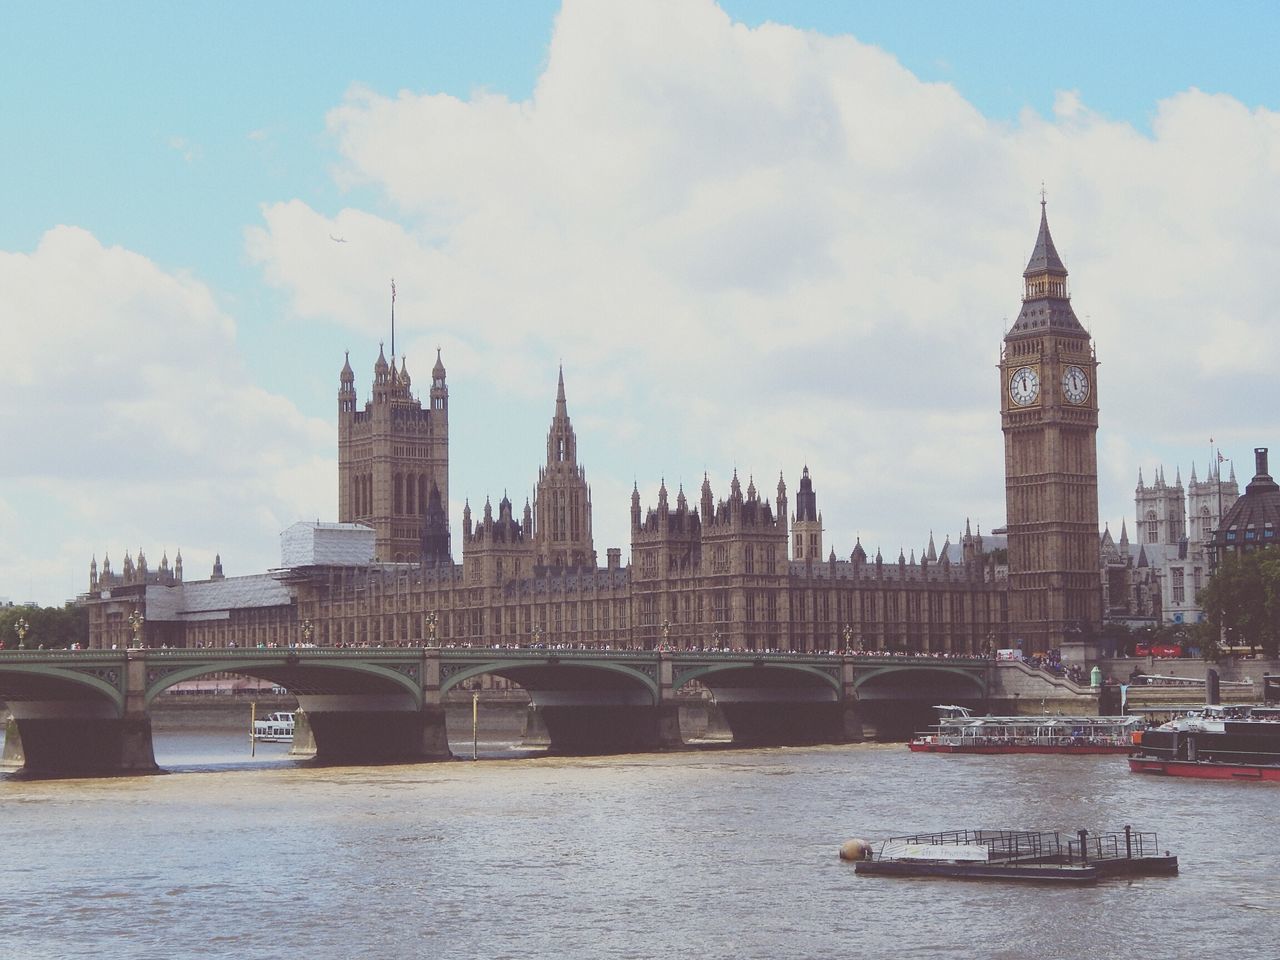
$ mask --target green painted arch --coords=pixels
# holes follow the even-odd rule
[[[480,663],[461,668],[447,679],[441,681],[441,694],[443,695],[466,680],[486,674],[495,673],[508,669],[555,666],[576,666],[603,672],[617,673],[636,681],[649,692],[656,704],[660,698],[659,683],[642,671],[623,663],[570,660],[559,658],[558,664],[551,664],[542,659],[498,660]]]
[[[841,683],[838,677],[834,677],[828,672],[812,665],[783,661],[765,660],[764,668],[777,669],[806,674],[818,677],[834,690],[838,697],[841,692]],[[749,662],[736,662],[707,664],[679,674],[679,687],[683,686],[691,680],[698,680],[705,676],[720,672],[756,669],[755,664],[760,661],[753,660]],[[679,688],[674,686],[673,692]]]
[[[33,664],[5,664],[0,669],[0,673],[19,674],[46,677],[67,681],[87,688],[109,700],[119,715],[123,715],[125,703],[125,695],[121,690],[103,679],[78,671],[45,665]],[[117,668],[122,674],[125,668],[123,664]]]
[[[979,696],[987,696],[987,685],[985,671],[955,666],[930,665],[926,667],[885,665],[865,672],[861,670],[856,671],[854,681],[854,691],[859,691],[875,678],[896,674],[918,674],[926,670],[931,673],[945,673],[957,676],[973,684]]]
[[[420,683],[394,669],[356,660],[339,660],[327,659],[323,661],[298,658],[291,664],[292,657],[283,654],[279,659],[206,662],[185,667],[167,674],[147,686],[145,702],[149,706],[157,695],[180,682],[198,678],[207,674],[220,672],[241,674],[267,680],[272,678],[255,676],[264,669],[285,668],[298,666],[369,675],[391,680],[413,696],[416,706],[422,706],[423,696]]]

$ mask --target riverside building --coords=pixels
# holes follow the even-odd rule
[[[298,523],[282,534],[282,566],[260,574],[184,582],[180,567],[156,576],[119,576],[91,565],[88,594],[91,647],[127,646],[135,609],[142,618],[142,640],[150,646],[509,644],[580,645],[618,648],[713,647],[754,650],[885,650],[973,654],[1021,641],[1031,653],[1096,631],[1102,618],[1102,544],[1097,527],[1096,364],[1091,342],[1071,312],[1064,269],[1051,240],[1043,207],[1040,231],[1028,269],[1022,314],[1005,339],[1001,365],[1001,407],[1006,438],[1007,541],[967,533],[938,553],[931,539],[918,558],[869,556],[859,541],[841,555],[825,547],[813,476],[803,467],[792,512],[785,477],[779,476],[772,498],[734,472],[726,495],[704,478],[695,501],[661,484],[649,506],[634,487],[630,507],[630,563],[623,565],[621,547],[608,547],[602,564],[592,537],[592,499],[561,375],[532,500],[518,510],[505,495],[495,508],[487,498],[478,518],[467,503],[458,540],[452,538],[448,520],[448,393],[444,363],[437,355],[425,406],[414,394],[408,368],[378,353],[370,398],[360,407],[349,357],[338,376],[338,523]]]

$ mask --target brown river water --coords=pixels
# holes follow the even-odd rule
[[[1273,840],[1280,832],[1280,785],[1169,781],[1129,773],[1123,757],[973,757],[912,754],[901,744],[684,752],[573,759],[528,756],[493,730],[482,731],[479,762],[319,769],[288,760],[286,745],[261,745],[251,760],[243,718],[195,712],[156,718],[155,741],[164,776],[29,782],[0,775],[4,881],[0,899],[0,947],[19,958],[558,958],[1113,958],[1274,958],[1280,955],[1280,887]],[[993,883],[859,877],[836,854],[844,839],[962,828],[1115,829],[1127,824],[1159,832],[1161,845],[1180,855],[1180,877],[1121,880],[1073,890]],[[470,728],[451,728],[455,752],[471,756]]]

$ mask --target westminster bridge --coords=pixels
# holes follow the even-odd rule
[[[679,748],[683,742],[679,721],[680,691],[695,683],[719,710],[736,746],[853,742],[863,738],[865,722],[888,704],[926,708],[941,701],[995,709],[1010,703],[1011,688],[1066,683],[1023,667],[980,658],[698,651],[415,647],[390,649],[298,647],[273,649],[165,649],[0,651],[0,697],[11,711],[3,756],[7,769],[44,776],[142,773],[157,770],[152,746],[150,706],[168,687],[216,672],[269,680],[296,695],[300,713],[294,746],[313,747],[317,762],[337,764],[442,760],[451,758],[445,725],[445,695],[486,674],[504,678],[524,688],[530,699],[528,726],[557,753],[619,753]],[[1002,677],[1010,665],[1018,668],[1017,676]]]

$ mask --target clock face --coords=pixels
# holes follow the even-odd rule
[[[1065,370],[1062,382],[1064,396],[1068,402],[1076,405],[1083,404],[1089,396],[1090,385],[1087,374],[1078,366],[1068,366]]]
[[[1009,382],[1009,392],[1011,400],[1017,405],[1025,406],[1035,402],[1039,395],[1040,386],[1037,372],[1031,367],[1024,366],[1015,371]]]

